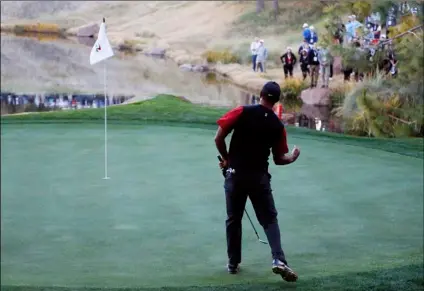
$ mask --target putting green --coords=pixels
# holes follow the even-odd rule
[[[142,287],[146,289],[173,286],[186,290],[281,290],[282,280],[270,272],[270,252],[267,246],[259,244],[247,220],[244,224],[243,271],[238,277],[226,274],[225,218],[223,182],[217,163],[212,131],[208,129],[146,125],[109,125],[109,180],[104,180],[103,125],[90,124],[68,125],[41,124],[37,125],[2,125],[1,209],[2,213],[1,285],[4,290],[19,286],[18,290],[39,290],[37,286],[62,286],[82,290],[88,287]],[[363,290],[362,286],[387,284],[384,291],[399,287],[422,288],[423,224],[423,160],[379,150],[328,142],[321,138],[307,139],[293,134],[289,136],[289,145],[297,144],[303,150],[296,164],[284,167],[271,166],[272,180],[282,233],[283,244],[290,263],[299,274],[298,290]],[[395,285],[399,276],[406,280],[402,285]],[[250,203],[247,210],[254,216]]]

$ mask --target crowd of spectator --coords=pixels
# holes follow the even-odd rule
[[[5,114],[29,111],[40,111],[63,110],[75,109],[92,108],[100,108],[105,106],[105,100],[103,95],[83,94],[17,94],[6,92],[1,92],[0,95],[2,114]],[[121,104],[134,96],[112,96],[107,98],[106,101],[107,106]]]
[[[363,61],[372,63],[377,53],[379,57],[377,67],[377,69],[395,78],[398,73],[398,62],[393,45],[388,37],[391,32],[391,27],[397,25],[397,16],[399,11],[404,15],[408,13],[414,14],[418,13],[418,7],[410,7],[406,0],[399,7],[395,6],[389,9],[387,16],[387,21],[383,25],[380,13],[373,13],[364,19],[363,23],[358,20],[356,15],[349,15],[346,22],[341,22],[333,25],[333,44],[342,46],[345,48],[352,48],[354,52],[351,56],[342,62],[341,67],[346,82],[351,80],[353,75],[355,81],[360,81],[373,70],[364,71],[359,64]],[[310,77],[310,88],[317,87],[319,78],[321,77],[321,88],[329,88],[329,82],[333,79],[334,65],[334,56],[329,46],[319,45],[319,36],[313,25],[304,22],[302,33],[302,42],[295,55],[291,47],[287,47],[286,51],[280,56],[285,78],[292,78],[296,64],[300,64],[300,69],[304,80]],[[258,71],[265,72],[265,64],[268,54],[267,50],[262,39],[255,38],[251,45],[251,51],[253,67],[253,71]]]

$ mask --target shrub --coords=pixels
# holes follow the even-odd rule
[[[350,118],[345,120],[348,127],[348,134],[365,135],[377,137],[406,137],[415,135],[415,122],[407,119],[407,116],[404,116],[402,106],[404,105],[398,95],[394,94],[384,100],[378,98],[378,96],[374,93],[370,93],[364,90],[357,100],[359,110]]]
[[[363,136],[364,135],[376,137],[403,137],[420,135],[420,130],[423,124],[423,107],[411,103],[396,91],[391,89],[389,84],[380,77],[374,79],[366,80],[360,85],[352,89],[346,96],[343,106],[335,110],[338,116],[343,117],[345,124],[346,132],[350,134]]]
[[[225,64],[236,63],[240,63],[240,58],[232,53],[231,51],[227,49],[223,51],[219,51],[209,50],[202,54],[202,56],[206,59],[208,63],[216,63],[220,62]]]
[[[18,34],[19,33],[32,32],[43,33],[62,34],[63,30],[56,24],[42,23],[38,23],[36,24],[29,24],[15,25],[14,30],[14,32]]]
[[[145,31],[141,32],[137,32],[135,35],[137,36],[135,37],[148,38],[152,38],[156,37],[156,34],[150,31]]]
[[[353,83],[348,83],[341,86],[331,89],[330,97],[331,103],[331,108],[337,108],[343,105],[346,95],[352,88],[353,87]]]
[[[300,99],[299,98],[301,93],[304,89],[308,88],[308,84],[304,81],[302,79],[292,78],[293,79],[288,79],[283,82],[280,84],[281,88],[281,96],[280,100],[285,103],[290,102],[295,102]]]
[[[142,50],[140,47],[140,45],[147,43],[146,42],[142,40],[126,39],[121,43],[119,44],[118,49],[120,51],[122,51],[130,53],[134,53],[134,52]]]

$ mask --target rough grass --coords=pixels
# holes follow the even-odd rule
[[[257,15],[254,2],[250,2],[250,8],[236,19],[226,33],[227,40],[221,40],[220,44],[225,45],[233,51],[240,59],[242,64],[246,65],[250,63],[250,58],[249,47],[255,36],[265,40],[265,46],[268,50],[267,68],[281,68],[281,63],[279,58],[285,51],[288,46],[296,48],[302,43],[302,24],[306,22],[310,25],[314,25],[319,35],[324,32],[324,22],[322,18],[323,14],[322,10],[324,6],[318,1],[279,1],[279,15],[275,18],[272,6],[272,1],[265,1],[265,10]]]
[[[63,35],[64,33],[64,29],[61,29],[57,24],[49,23],[37,23],[35,24],[25,24],[7,25],[3,25],[2,23],[1,29],[2,31],[7,32],[12,32],[17,34],[30,33],[37,33],[56,34]]]
[[[108,121],[112,123],[140,124],[141,123],[154,123],[172,125],[183,125],[198,127],[216,128],[216,120],[229,110],[226,108],[218,108],[192,104],[172,95],[160,95],[153,99],[125,105],[112,106],[108,108]],[[424,158],[424,139],[420,138],[400,139],[357,137],[327,132],[321,132],[308,129],[292,127],[289,126],[287,130],[289,134],[294,134],[300,138],[311,139],[318,139],[336,143],[378,149],[403,155]],[[1,120],[2,124],[13,123],[104,123],[104,109],[83,109],[72,111],[61,111],[45,112],[33,114],[1,116]]]
[[[296,26],[300,26],[306,22],[310,24],[319,20],[322,15],[322,11],[323,5],[317,1],[279,1],[279,12],[276,18],[272,7],[272,1],[265,1],[265,10],[257,15],[255,8],[240,16],[234,23],[233,32],[237,32],[242,33],[247,31],[255,35],[260,35],[281,34],[282,30],[292,29]]]
[[[145,40],[137,39],[124,39],[123,42],[118,45],[118,49],[121,51],[128,52],[134,52],[141,51],[146,47],[144,46],[147,42]]]
[[[216,63],[220,62],[224,64],[239,63],[241,61],[239,57],[231,52],[230,50],[226,49],[222,51],[210,50],[207,51],[202,54],[202,57],[205,58],[208,63]]]

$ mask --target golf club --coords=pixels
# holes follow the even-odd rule
[[[265,241],[261,239],[260,239],[259,235],[246,209],[244,209],[244,213],[245,212],[252,227],[256,235],[259,242],[263,244],[267,244],[269,243]],[[219,154],[217,157],[220,162],[223,162],[223,160],[221,156]],[[222,171],[224,178],[227,169],[225,168],[223,168]]]

